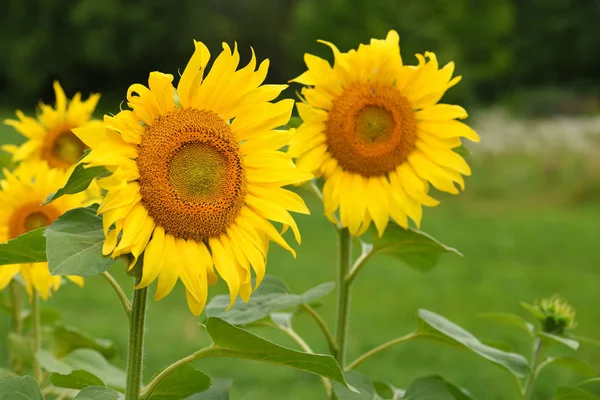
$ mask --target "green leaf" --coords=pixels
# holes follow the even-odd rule
[[[238,299],[230,310],[225,311],[229,304],[229,296],[225,295],[215,296],[205,308],[206,315],[210,317],[216,317],[235,325],[245,325],[262,319],[277,311],[292,308],[304,304],[309,304],[331,292],[335,286],[334,282],[325,283],[311,289],[299,295],[291,294],[285,284],[278,278],[267,275],[257,290],[253,294],[248,303],[246,303]]]
[[[34,378],[27,376],[17,377],[7,379],[0,382],[0,400],[44,400],[39,384]]]
[[[0,244],[0,265],[27,263],[45,262],[47,260],[46,255],[46,239],[44,236],[45,227],[41,227],[30,231],[8,241],[8,242]]]
[[[586,337],[577,335],[573,335],[571,334],[570,333],[569,338],[576,340],[581,343],[591,344],[592,345],[596,346],[600,346],[600,341]]]
[[[547,339],[554,343],[562,345],[576,351],[579,347],[579,343],[577,340],[564,337],[540,331],[536,334],[543,339]]]
[[[33,342],[31,337],[22,336],[11,331],[8,336],[8,347],[12,356],[20,360],[24,361],[26,365],[31,365],[31,361],[34,355],[33,352]]]
[[[559,357],[551,357],[544,361],[540,370],[544,367],[551,365],[555,365],[560,367],[567,368],[579,373],[585,377],[591,378],[596,374],[594,369],[590,365],[584,361],[575,357],[567,356],[563,356]]]
[[[149,394],[148,400],[178,400],[183,399],[193,394],[205,391],[211,386],[211,379],[205,374],[189,364],[184,364],[169,375],[158,385],[154,391]]]
[[[54,373],[50,375],[50,380],[54,386],[58,387],[74,389],[83,389],[90,386],[104,386],[105,384],[102,380],[90,372],[82,370],[72,370],[69,374],[64,374]]]
[[[110,173],[104,166],[99,166],[84,168],[80,162],[75,168],[69,177],[67,183],[55,193],[51,195],[47,198],[45,203],[49,203],[66,194],[74,194],[79,193],[87,189],[92,181],[96,178],[101,178],[110,175]]]
[[[473,400],[468,394],[449,383],[439,376],[434,375],[416,379],[410,386],[407,391],[404,399],[409,400]]]
[[[508,313],[480,313],[479,316],[507,326],[513,326],[519,328],[527,333],[532,337],[534,336],[535,326],[529,322],[522,318],[514,314]]]
[[[530,369],[527,360],[522,356],[515,353],[505,352],[483,344],[477,338],[467,331],[443,317],[428,310],[420,309],[418,313],[419,326],[417,332],[423,335],[427,338],[433,339],[454,346],[463,347],[488,360],[504,368],[519,377],[523,377],[529,375]]]
[[[0,368],[0,381],[1,381],[7,378],[11,377],[11,376],[13,373],[9,370],[2,368]]]
[[[291,117],[289,121],[285,126],[285,129],[296,128],[298,128],[303,122],[301,118],[297,117]]]
[[[102,354],[105,357],[110,359],[116,355],[116,348],[114,343],[107,339],[102,339],[94,338],[77,328],[72,327],[60,324],[55,325],[54,332],[53,332],[56,355],[60,358],[79,348],[87,348],[95,350]]]
[[[507,352],[511,352],[513,350],[513,346],[508,343],[502,341],[494,340],[481,340],[482,343],[487,346],[495,348],[499,350]]]
[[[441,255],[445,253],[453,253],[462,256],[462,253],[455,249],[445,245],[425,233],[413,228],[405,229],[396,224],[390,223],[382,237],[378,238],[376,233],[373,233],[373,253],[379,253],[388,254],[402,261],[408,265],[422,272],[426,272],[432,269],[437,263]]]
[[[126,375],[124,371],[108,363],[108,362],[101,354],[94,350],[90,349],[77,349],[62,359],[62,361],[72,367],[73,370],[84,370],[96,376],[109,386],[120,389],[124,388]]]
[[[326,355],[310,354],[283,347],[259,337],[249,332],[234,326],[218,318],[211,317],[207,319],[206,328],[214,342],[212,347],[205,350],[205,357],[232,357],[272,363],[291,367],[328,378],[345,384],[344,376],[340,367],[332,356]]]
[[[555,400],[600,400],[600,397],[597,396],[589,392],[579,388],[569,387],[558,387],[555,396]]]
[[[452,149],[454,152],[464,157],[469,156],[472,154],[470,150],[465,147],[464,145],[459,145],[461,146]]]
[[[544,320],[546,316],[539,309],[533,305],[529,304],[525,302],[521,302],[520,304],[522,308],[529,312],[534,318],[540,320]]]
[[[372,382],[365,375],[355,371],[348,371],[344,373],[348,387],[342,385],[337,382],[333,384],[333,389],[338,400],[381,400],[382,398],[378,395]]]
[[[73,400],[119,400],[124,399],[124,396],[120,393],[111,388],[100,386],[92,386],[84,389],[79,392]]]
[[[69,275],[90,276],[97,275],[107,270],[116,260],[110,257],[102,255],[102,246],[105,239],[102,227],[102,218],[96,215],[96,210],[92,207],[79,208],[68,211],[46,228],[47,250],[49,268],[52,275]]]
[[[373,385],[378,395],[382,398],[386,400],[398,400],[403,398],[405,394],[404,390],[397,388],[393,385],[387,382],[377,381],[373,381]]]
[[[212,378],[212,382],[211,387],[207,390],[201,393],[195,394],[187,398],[186,400],[230,400],[230,393],[233,381],[228,378]]]
[[[49,372],[51,372],[65,375],[71,373],[72,369],[69,365],[58,359],[54,355],[47,351],[41,350],[36,354],[36,358],[42,368]]]
[[[59,311],[55,309],[44,306],[40,307],[40,322],[42,326],[49,326],[53,327],[55,324],[61,320],[61,316]],[[23,312],[23,325],[26,331],[31,328],[32,316],[31,310],[26,310],[28,311]]]

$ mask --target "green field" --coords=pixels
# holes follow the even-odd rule
[[[443,201],[439,207],[425,210],[422,229],[464,253],[464,259],[454,255],[445,255],[436,269],[424,274],[408,268],[392,258],[376,255],[362,271],[353,290],[349,348],[349,360],[385,341],[408,332],[415,327],[417,310],[422,307],[437,312],[462,325],[483,339],[503,339],[519,351],[529,355],[529,346],[519,331],[494,325],[478,317],[477,313],[489,311],[522,313],[518,303],[560,292],[577,308],[579,324],[576,333],[600,339],[600,293],[597,289],[600,278],[600,253],[597,246],[600,235],[600,177],[590,166],[587,158],[574,154],[545,154],[541,150],[539,155],[491,155],[474,154],[471,158],[474,176],[468,179],[466,193],[456,197],[439,196]],[[428,342],[408,342],[370,359],[359,370],[373,378],[405,387],[416,377],[439,373],[454,384],[468,388],[477,399],[518,399],[515,383],[509,373],[469,353]],[[303,237],[297,259],[273,245],[269,257],[268,272],[284,279],[296,293],[335,279],[336,233],[322,215],[322,207],[313,199],[308,201],[314,216],[297,218]],[[236,359],[198,361],[197,367],[214,376],[227,376],[235,380],[232,398],[249,400],[270,399],[325,399],[318,377],[288,369]],[[114,363],[124,368],[127,333],[126,319],[113,292],[101,277],[86,279],[85,289],[66,284],[46,305],[60,310],[68,323],[116,342],[120,353]],[[162,367],[207,343],[207,336],[199,324],[200,320],[189,313],[181,286],[162,302],[150,302],[146,346],[146,379]],[[556,384],[573,384],[582,379],[573,373],[549,368],[541,374],[535,397],[540,400],[551,399]],[[326,346],[315,326],[306,316],[299,316],[294,326],[317,352],[326,352]],[[600,372],[600,349],[584,344],[579,352]],[[263,328],[258,333],[290,347],[295,345],[287,337]],[[321,309],[328,321],[332,323],[335,296],[330,293]],[[129,291],[132,283],[119,267],[111,271]],[[0,337],[4,338],[9,322],[8,316],[0,314]],[[220,283],[211,293],[222,293],[225,289]]]

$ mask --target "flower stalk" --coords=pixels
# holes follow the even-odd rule
[[[143,352],[147,299],[148,287],[138,289],[134,289],[131,308],[127,363],[125,397],[125,400],[139,400],[141,391],[143,363]],[[136,278],[136,286],[139,282],[140,278]]]
[[[22,312],[23,306],[22,292],[19,288],[19,283],[13,279],[10,284],[9,288],[10,292],[11,308],[11,332],[17,335],[21,335],[23,328]],[[12,371],[19,375],[22,368],[22,361],[17,357],[11,354],[11,358],[10,363]]]
[[[32,299],[32,319],[33,341],[33,361],[32,359],[34,377],[41,385],[42,377],[43,379],[42,373],[41,366],[37,358],[37,354],[41,348],[41,327],[40,304],[39,296],[36,290],[33,288]]]
[[[345,279],[349,272],[352,260],[352,236],[347,228],[341,228],[339,232],[338,257],[337,303],[336,324],[335,334],[336,342],[336,349],[335,358],[343,369],[345,367],[346,345],[348,330],[350,295],[350,282]]]

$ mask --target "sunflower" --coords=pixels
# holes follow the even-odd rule
[[[98,181],[107,192],[97,213],[102,214],[106,239],[102,253],[116,257],[129,252],[132,256],[131,269],[143,252],[143,266],[138,289],[158,280],[155,299],[160,300],[170,293],[179,278],[184,285],[189,309],[198,316],[206,304],[208,284],[214,284],[219,274],[228,286],[232,305],[238,294],[246,302],[252,293],[251,268],[256,275],[256,288],[263,278],[268,244],[270,239],[296,255],[269,219],[291,228],[299,244],[300,236],[296,223],[288,211],[308,214],[308,210],[300,197],[282,186],[310,180],[313,175],[297,169],[288,154],[278,150],[289,143],[290,131],[274,129],[286,124],[290,117],[294,102],[290,99],[271,103],[287,85],[261,85],[267,74],[268,60],[263,61],[257,69],[254,52],[249,64],[238,70],[239,52],[226,44],[205,77],[205,69],[210,57],[209,50],[200,42],[195,42],[195,50],[175,89],[172,75],[150,72],[148,87],[138,84],[131,85],[126,95],[130,110],[124,110],[113,117],[105,116],[103,129],[80,128],[73,131],[92,150],[83,160],[89,166],[105,166],[113,175]]]
[[[333,67],[324,59],[308,54],[304,55],[308,70],[292,81],[307,85],[301,91],[304,102],[296,104],[303,122],[290,142],[289,153],[297,159],[298,168],[307,170],[325,178],[323,193],[325,213],[332,221],[336,220],[334,214],[338,209],[341,225],[357,236],[365,232],[373,221],[381,237],[390,218],[407,229],[409,217],[419,226],[422,216],[422,206],[436,206],[439,202],[428,195],[429,184],[442,191],[455,194],[464,188],[463,175],[470,175],[470,168],[461,156],[453,150],[461,145],[461,136],[479,142],[477,133],[459,120],[467,117],[466,111],[458,105],[437,104],[447,90],[459,82],[460,77],[452,78],[454,67],[452,61],[440,69],[435,55],[429,52],[417,56],[419,63],[416,67],[403,65],[400,54],[398,33],[390,31],[385,40],[372,39],[369,45],[360,45],[358,49],[343,54],[331,43],[320,41],[332,49],[334,56]]]
[[[14,172],[4,170],[4,180],[0,181],[0,242],[5,242],[31,230],[49,225],[66,211],[82,205],[85,198],[84,194],[64,196],[49,204],[42,205],[48,196],[64,185],[68,177],[68,173],[57,169],[50,169],[45,162],[22,163]],[[16,264],[0,266],[0,290],[4,289],[15,276],[20,273],[25,283],[29,295],[33,297],[34,289],[44,301],[50,296],[52,291],[58,289],[61,283],[61,276],[51,276],[46,262],[29,264]],[[83,278],[76,276],[67,276],[68,279],[83,287]]]
[[[37,119],[27,116],[18,109],[16,113],[18,120],[9,119],[4,121],[5,124],[12,126],[20,133],[27,138],[26,142],[19,146],[13,145],[3,145],[3,149],[11,154],[14,162],[43,160],[52,168],[57,168],[65,170],[72,169],[83,154],[87,146],[72,133],[73,128],[97,124],[101,122],[90,119],[100,97],[100,94],[91,94],[87,100],[83,101],[79,92],[69,101],[59,83],[55,81],[53,85],[56,97],[56,103],[55,108],[40,102]]]

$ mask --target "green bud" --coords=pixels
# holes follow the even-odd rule
[[[548,333],[561,336],[564,336],[566,332],[576,327],[576,313],[573,307],[558,295],[553,295],[552,297],[534,301],[534,305],[522,303],[523,308],[530,312],[541,324],[542,331]]]

